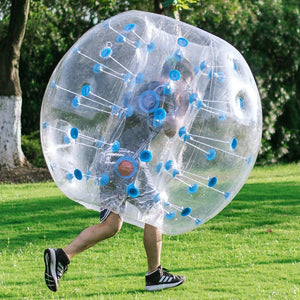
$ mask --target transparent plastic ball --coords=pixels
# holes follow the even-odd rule
[[[160,228],[164,234],[181,234],[200,226],[220,212],[237,194],[247,179],[255,162],[261,141],[262,121],[260,98],[254,78],[245,60],[237,50],[225,41],[205,31],[168,17],[139,11],[129,11],[111,18],[97,25],[84,34],[64,56],[54,71],[45,92],[41,112],[41,138],[44,156],[54,181],[66,196],[90,209],[98,210],[105,208],[119,214],[125,221],[142,227],[146,223]]]

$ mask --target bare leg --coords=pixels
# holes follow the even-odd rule
[[[119,215],[111,212],[107,219],[102,223],[89,227],[84,230],[68,245],[64,249],[65,252],[70,259],[77,254],[93,246],[99,242],[115,235],[119,232],[122,226],[122,221]]]
[[[160,260],[162,244],[162,236],[161,231],[157,228],[151,225],[147,224],[145,224],[144,233],[144,245],[147,257],[148,265],[148,273],[150,273],[156,270],[160,264]]]

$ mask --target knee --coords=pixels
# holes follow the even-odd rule
[[[104,223],[105,223],[109,237],[112,237],[119,233],[122,227],[122,220],[118,215],[114,214],[114,216],[112,216],[110,215]]]
[[[118,222],[113,224],[112,224],[110,228],[110,237],[112,237],[118,234],[121,229],[122,226],[122,222]]]

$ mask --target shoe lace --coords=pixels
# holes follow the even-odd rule
[[[168,269],[164,268],[162,268],[163,272],[164,275],[167,276],[174,277],[174,275],[169,273],[170,271]]]
[[[163,275],[170,277],[172,277],[173,279],[177,279],[180,278],[176,275],[174,275],[168,272],[170,272],[168,269],[164,268],[162,268],[163,272]]]

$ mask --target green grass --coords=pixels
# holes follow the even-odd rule
[[[146,270],[146,259],[142,242],[142,229],[126,224],[117,236],[101,243],[74,258],[62,280],[58,292],[54,293],[48,290],[44,282],[43,250],[47,247],[63,247],[75,237],[85,227],[98,222],[98,214],[83,207],[67,199],[53,183],[12,185],[0,185],[1,216],[0,221],[0,299],[201,299],[300,299],[300,166],[295,164],[282,166],[256,167],[245,185],[236,198],[217,216],[196,230],[180,236],[164,236],[162,260],[164,266],[177,273],[186,275],[188,281],[183,285],[174,289],[151,293],[144,291],[144,277]]]

